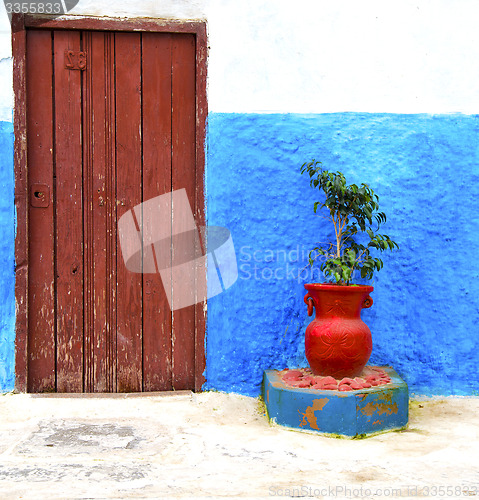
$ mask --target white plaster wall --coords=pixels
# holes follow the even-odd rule
[[[210,108],[215,111],[313,112],[317,113],[343,111],[431,113],[450,112],[479,113],[479,2],[475,0],[403,0],[399,1],[377,0],[262,0],[218,0],[210,2],[208,9],[211,48],[209,70]]]
[[[0,121],[7,121],[11,122],[13,118],[12,112],[13,102],[12,64],[11,53],[11,40],[10,25],[3,3],[1,3],[0,12]]]
[[[216,111],[316,112],[356,111],[377,112],[456,112],[479,113],[479,2],[475,0],[403,0],[394,2],[385,0],[302,0],[298,1],[218,0],[210,2],[208,13],[211,49],[209,70],[210,82],[210,108]]]
[[[293,112],[316,113],[346,111],[415,113],[479,112],[479,2],[475,0],[302,0],[121,0],[80,0],[71,14],[103,16],[139,16],[187,19],[207,19],[210,45],[208,95],[210,112]],[[11,64],[8,20],[2,4],[0,34],[0,119],[11,119]]]

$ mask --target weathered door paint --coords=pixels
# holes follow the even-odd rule
[[[28,212],[28,301],[27,390],[31,392],[117,392],[198,389],[204,352],[202,322],[198,323],[198,305],[170,312],[159,274],[131,274],[122,259],[116,222],[124,213],[143,201],[182,188],[186,189],[191,206],[198,207],[197,170],[197,127],[196,42],[194,34],[30,29],[26,37],[27,155],[29,193]]]

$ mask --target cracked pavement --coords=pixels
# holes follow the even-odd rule
[[[335,439],[315,434],[287,429],[268,422],[259,399],[232,394],[213,392],[194,394],[187,391],[174,392],[133,395],[40,395],[12,394],[0,395],[0,495],[1,499],[71,499],[217,497],[269,498],[273,497],[364,498],[430,496],[436,487],[466,496],[479,496],[479,420],[479,398],[422,399],[410,403],[409,429],[376,435],[362,440]]]

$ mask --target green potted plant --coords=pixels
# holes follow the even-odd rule
[[[305,342],[306,356],[314,373],[318,375],[329,375],[337,378],[358,376],[366,364],[372,351],[371,332],[360,316],[361,309],[372,305],[373,301],[369,295],[373,290],[373,286],[357,285],[352,283],[354,275],[359,272],[362,278],[371,279],[376,271],[382,270],[383,262],[377,255],[384,251],[397,249],[398,245],[389,236],[379,233],[379,229],[386,221],[386,214],[379,210],[379,198],[367,184],[348,184],[343,173],[324,170],[321,162],[313,160],[302,165],[301,173],[309,176],[310,186],[321,191],[322,199],[314,203],[314,214],[320,213],[331,222],[335,237],[333,242],[313,248],[309,255],[309,263],[312,267],[320,259],[320,269],[331,282],[305,284],[307,293],[304,299],[310,316],[316,308],[316,318],[307,326]]]

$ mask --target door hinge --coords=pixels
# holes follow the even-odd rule
[[[87,52],[82,51],[65,50],[65,68],[72,70],[78,70],[82,71],[87,69]]]

